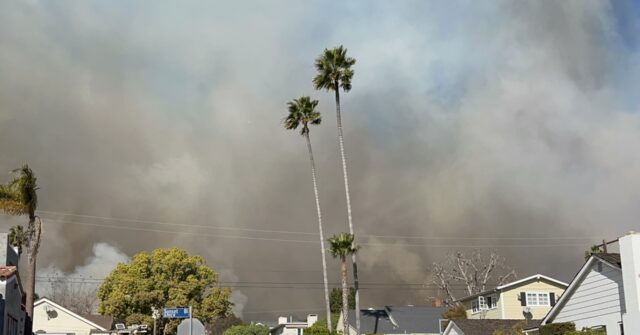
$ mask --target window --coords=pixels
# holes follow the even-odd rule
[[[478,303],[478,301],[476,300],[472,300],[471,305],[472,313],[475,313],[479,312]]]
[[[487,305],[486,302],[485,297],[481,296],[479,297],[478,298],[478,303],[480,310],[485,310],[487,309]]]
[[[485,297],[486,305],[488,309],[493,309],[497,307],[497,296],[494,294]]]
[[[527,292],[526,295],[526,306],[550,306],[550,302],[549,293],[535,292]]]

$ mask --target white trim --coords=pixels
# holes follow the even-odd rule
[[[536,291],[525,291],[525,295],[526,307],[549,307],[551,306],[550,297],[550,292]],[[536,304],[530,304],[529,301],[529,294],[535,295],[536,299]],[[547,299],[547,304],[540,304],[540,295],[546,295]]]
[[[565,288],[569,286],[570,285],[566,283],[547,276],[539,274],[537,274],[519,280],[514,282],[509,283],[501,286],[499,286],[495,289],[500,290],[502,290],[509,287],[514,286],[533,279],[540,280],[540,279],[544,279],[560,285],[565,287]]]
[[[544,325],[548,323],[550,319],[555,318],[563,306],[572,294],[577,288],[580,282],[581,283],[593,264],[593,263],[597,261],[605,264],[613,268],[621,271],[621,268],[617,267],[602,259],[592,255],[585,263],[576,275],[572,280],[569,286],[562,294],[558,300],[556,300],[556,303],[542,320],[540,325]]]
[[[108,330],[101,326],[96,324],[93,322],[67,309],[52,301],[47,298],[42,298],[40,299],[34,303],[34,308],[39,305],[46,302],[46,303],[50,304],[77,319],[97,328],[99,330],[107,332]]]
[[[482,292],[458,299],[456,302],[462,302],[479,296],[483,296],[489,294],[493,292],[501,291],[508,288],[522,284],[528,281],[534,280],[538,280],[538,281],[542,279],[556,284],[562,286],[566,289],[570,285],[566,283],[541,274],[536,274],[516,281],[499,286],[493,289],[487,290]]]
[[[449,323],[442,334],[444,335],[448,335],[453,327],[455,327],[457,333],[460,334],[464,334],[464,332],[456,325],[454,320],[450,320]]]

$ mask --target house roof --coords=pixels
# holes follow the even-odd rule
[[[111,316],[100,315],[94,314],[80,314],[80,316],[102,327],[107,330],[111,330],[114,322],[114,318]]]
[[[547,314],[540,323],[544,325],[554,318],[564,305],[568,299],[572,296],[573,292],[577,289],[578,285],[586,275],[592,264],[598,261],[608,265],[613,268],[621,271],[620,255],[616,253],[593,253],[576,274],[565,291],[557,302]]]
[[[447,327],[444,334],[448,334],[451,328],[455,327],[463,333],[460,335],[493,335],[495,331],[501,330],[502,331],[506,331],[511,330],[515,325],[522,324],[523,328],[527,328],[539,325],[540,320],[518,320],[486,319],[464,319],[462,320],[452,320]]]
[[[622,268],[621,263],[620,254],[618,253],[595,253],[592,255],[610,264],[619,268]]]
[[[15,266],[0,266],[0,279],[3,280],[12,276],[16,274],[17,272],[17,267]]]
[[[382,333],[386,334],[423,333],[440,333],[439,323],[442,313],[447,309],[443,307],[417,306],[385,306],[384,309],[369,309],[361,310],[361,333]],[[349,310],[349,322],[351,326],[355,328],[355,310]]]
[[[565,288],[569,287],[569,284],[541,274],[536,274],[531,276],[523,278],[519,280],[496,287],[492,289],[488,290],[472,295],[461,298],[455,301],[462,301],[482,295],[484,295],[493,292],[502,290],[520,285],[533,280],[545,280],[556,284]]]
[[[68,309],[54,302],[47,298],[42,298],[34,303],[34,307],[38,306],[44,303],[51,305],[60,310],[68,314],[73,317],[86,323],[97,329],[104,331],[110,330],[76,313],[75,313]]]
[[[387,312],[383,309],[366,309],[360,311],[360,315],[361,333],[366,334],[394,334],[401,333],[400,328],[394,325],[391,321]],[[349,316],[349,324],[355,328],[355,310],[351,310],[348,312]]]

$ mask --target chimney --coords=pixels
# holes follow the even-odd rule
[[[634,232],[630,232],[619,239],[619,243],[622,271],[626,312],[622,317],[624,330],[625,334],[640,334],[640,234]]]
[[[289,319],[285,316],[282,316],[278,317],[278,325],[286,324],[288,320],[286,319]]]
[[[310,327],[314,325],[318,320],[318,315],[316,314],[309,314],[307,317],[307,326]]]
[[[442,298],[437,297],[432,299],[432,307],[443,307],[444,303]]]

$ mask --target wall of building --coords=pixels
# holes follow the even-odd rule
[[[588,271],[586,275],[575,291],[564,304],[559,312],[553,321],[554,323],[565,322],[574,322],[577,329],[602,325],[607,325],[607,334],[619,335],[619,326],[618,324],[621,320],[621,313],[624,309],[624,289],[622,283],[622,274],[620,270],[599,262],[595,262]],[[600,268],[597,264],[601,264]]]
[[[33,332],[58,333],[72,333],[78,335],[89,335],[90,331],[95,328],[73,314],[68,313],[61,309],[45,302],[34,306]],[[46,312],[45,306],[49,306],[53,311],[49,313]]]
[[[0,261],[1,265],[18,266],[19,259],[16,251],[8,243],[8,233],[0,233]]]
[[[503,299],[502,304],[504,308],[504,319],[525,319],[525,316],[523,312],[523,306],[521,306],[520,295],[521,292],[554,292],[556,303],[566,288],[558,284],[541,279],[516,287],[504,291],[502,295]],[[530,306],[531,314],[532,319],[541,319],[545,317],[547,313],[551,310],[552,306]]]
[[[4,299],[4,323],[2,329],[2,335],[15,335],[13,334],[24,335],[25,312],[22,309],[22,297],[18,283],[18,279],[15,275],[4,281],[0,281],[0,293]],[[12,318],[17,321],[17,329],[16,333],[12,334],[9,333],[9,318]]]

